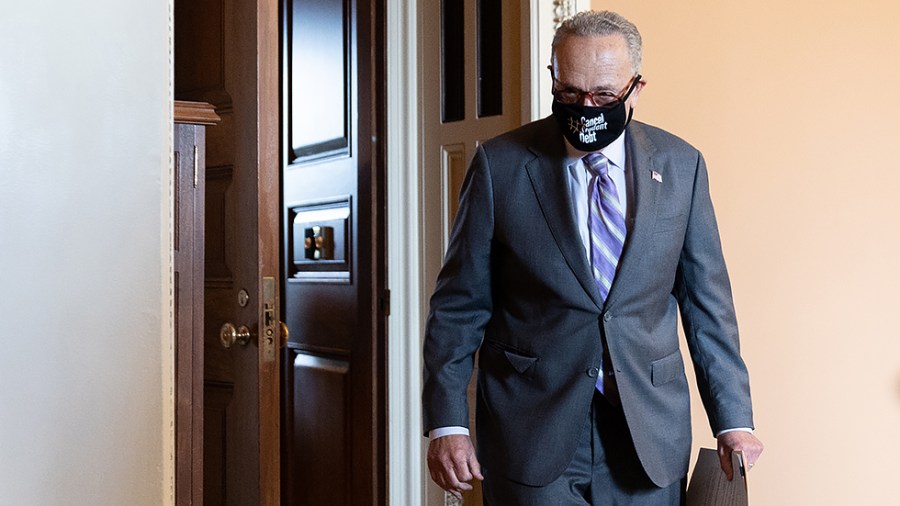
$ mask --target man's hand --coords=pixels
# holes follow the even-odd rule
[[[749,469],[753,467],[763,450],[763,443],[751,433],[743,431],[731,431],[720,435],[717,439],[718,443],[718,452],[721,467],[730,482],[733,478],[734,471],[732,465],[732,452],[738,450],[742,451],[745,463]]]
[[[469,436],[463,435],[448,435],[431,440],[428,451],[427,460],[431,477],[436,484],[456,497],[461,500],[461,491],[472,490],[472,486],[468,482],[474,479],[483,480],[480,465],[476,457],[474,448]]]

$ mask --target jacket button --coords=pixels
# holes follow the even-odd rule
[[[611,313],[608,312],[604,314],[603,318],[606,322],[610,321],[613,317]]]
[[[589,376],[593,378],[593,377],[597,377],[599,373],[599,369],[595,367],[592,367],[587,370],[588,377]]]

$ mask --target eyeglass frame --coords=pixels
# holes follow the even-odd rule
[[[597,107],[609,108],[617,106],[618,104],[627,100],[642,78],[641,74],[637,73],[629,80],[629,84],[623,95],[609,95],[613,98],[607,102],[599,105],[595,97],[602,93],[609,93],[605,91],[596,90],[586,91],[571,87],[561,90],[551,89],[554,99],[563,104],[567,105],[584,103],[586,97],[590,99],[591,104]],[[577,94],[577,98],[572,102],[559,100],[558,94],[563,92],[573,92]],[[552,66],[547,66],[551,73],[551,78],[555,86],[559,82],[553,74]]]

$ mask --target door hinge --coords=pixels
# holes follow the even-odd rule
[[[390,290],[385,289],[383,293],[378,302],[379,306],[379,309],[385,317],[390,315]]]

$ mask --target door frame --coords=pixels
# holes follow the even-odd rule
[[[388,319],[387,346],[387,396],[388,412],[387,427],[389,472],[388,477],[388,504],[423,504],[427,476],[423,467],[421,432],[421,407],[419,403],[421,360],[421,333],[424,310],[422,306],[422,256],[420,244],[422,193],[419,177],[420,157],[418,92],[419,86],[417,45],[419,37],[417,11],[418,1],[386,0],[386,97],[386,159],[387,201],[386,205],[387,245],[387,286],[391,293],[391,310]]]

